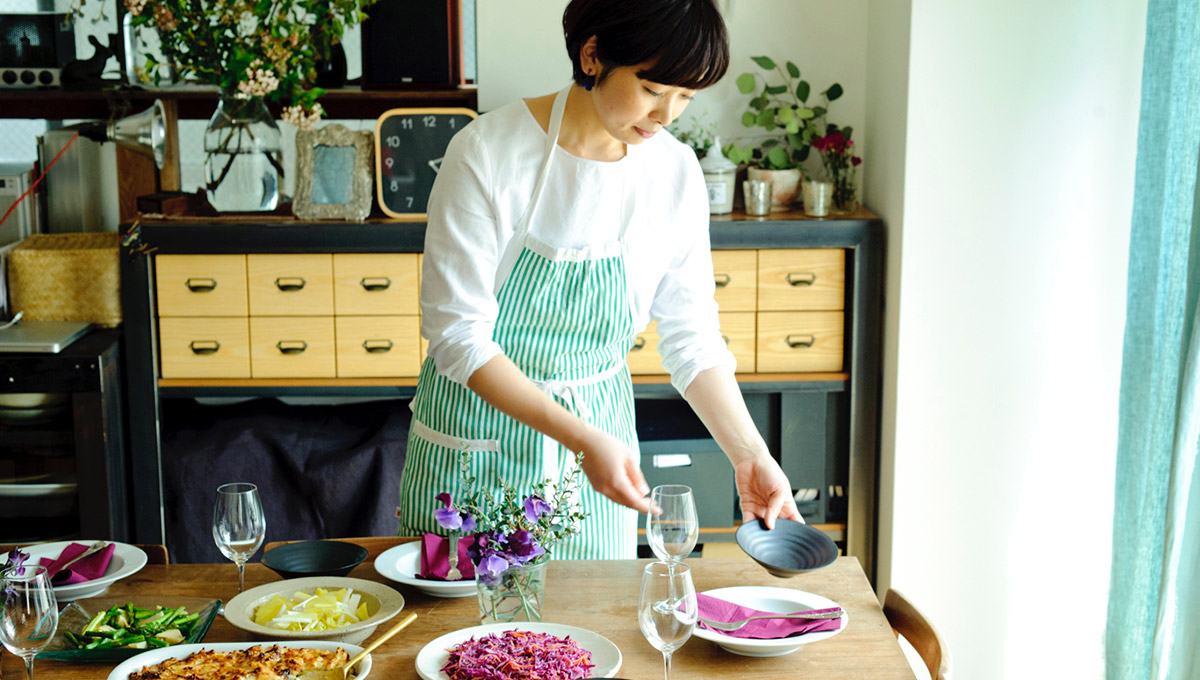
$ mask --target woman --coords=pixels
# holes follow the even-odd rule
[[[734,361],[719,333],[708,232],[708,201],[702,175],[692,151],[663,131],[701,89],[719,81],[728,66],[728,43],[723,21],[712,0],[572,0],[563,14],[564,30],[575,82],[562,92],[513,103],[480,117],[452,139],[430,197],[422,283],[423,334],[431,342],[412,406],[414,413],[401,485],[400,534],[437,531],[433,518],[437,493],[462,494],[460,451],[471,451],[471,475],[484,484],[500,478],[520,490],[544,479],[557,480],[579,451],[587,481],[579,495],[586,519],[580,533],[556,547],[556,558],[634,558],[638,514],[649,510],[648,488],[640,471],[631,382],[625,358],[636,335],[652,318],[658,321],[659,348],[671,378],[732,462],[744,518],[799,518],[787,481],[751,420],[734,377]]]

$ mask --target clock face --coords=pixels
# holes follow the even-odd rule
[[[386,112],[378,119],[376,127],[376,186],[379,205],[386,214],[395,217],[425,217],[429,195],[450,139],[477,115],[475,111],[463,108],[429,108],[424,109],[393,109]]]

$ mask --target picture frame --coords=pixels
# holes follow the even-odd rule
[[[362,221],[370,214],[374,191],[374,135],[370,130],[354,131],[340,124],[332,123],[319,129],[298,131],[296,137],[296,183],[292,214],[302,219]]]

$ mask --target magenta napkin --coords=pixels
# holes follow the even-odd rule
[[[420,554],[420,572],[416,575],[420,578],[442,580],[449,580],[445,577],[449,571],[449,541],[448,537],[427,533],[422,536]],[[474,544],[474,536],[460,536],[457,547],[458,559],[457,566],[462,576],[462,580],[471,580],[475,578],[474,566],[471,561],[468,554],[468,547]]]
[[[741,638],[758,639],[776,639],[799,636],[806,633],[838,630],[841,626],[841,619],[761,619],[748,623],[735,632],[713,630],[701,622],[697,624],[718,634]],[[697,592],[698,612],[701,617],[723,622],[738,621],[752,616],[777,613],[758,610],[742,606]],[[819,612],[832,611],[830,609],[819,609],[810,611]]]
[[[87,557],[73,564],[65,570],[60,567],[87,550],[89,546],[78,543],[72,543],[65,548],[56,559],[41,558],[39,563],[47,568],[47,572],[53,585],[58,586],[84,582],[98,578],[104,575],[115,551],[115,544],[110,543],[106,547]]]

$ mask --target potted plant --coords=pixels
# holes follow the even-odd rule
[[[772,210],[788,210],[800,194],[801,165],[809,156],[812,139],[819,134],[818,122],[823,120],[829,104],[844,93],[840,84],[835,83],[821,93],[825,106],[811,106],[807,103],[811,93],[811,83],[802,79],[799,67],[789,60],[782,67],[768,56],[751,57],[756,65],[778,78],[748,72],[740,75],[736,82],[740,93],[754,95],[742,117],[742,124],[748,128],[760,127],[769,132],[782,133],[764,141],[756,147],[741,147],[731,145],[725,149],[725,155],[734,162],[750,164],[749,175],[751,179],[765,179],[772,182],[773,192]]]

